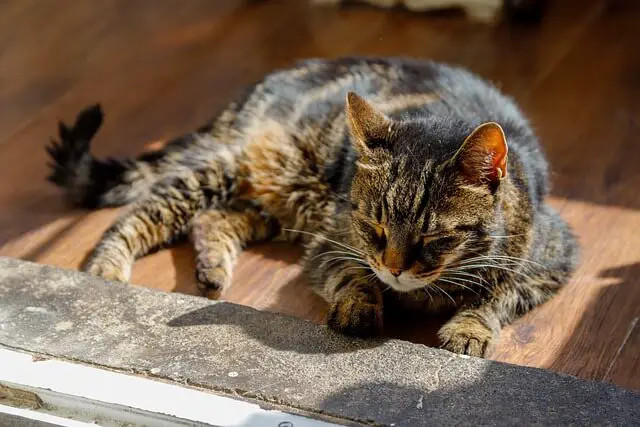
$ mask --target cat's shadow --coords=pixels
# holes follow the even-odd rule
[[[272,324],[251,324],[251,316],[247,315],[248,323],[238,317],[230,304],[217,304],[185,314],[171,321],[170,326],[184,326],[214,324],[233,324],[243,328],[246,334],[275,349],[299,351],[303,353],[352,351],[359,348],[373,347],[390,338],[400,339],[433,347],[439,346],[437,331],[450,316],[441,317],[385,308],[385,327],[382,338],[378,340],[363,340],[359,347],[355,347],[347,341],[337,347],[328,345],[335,340],[323,335],[317,336],[310,332],[302,332],[294,326],[292,330],[282,330],[280,317],[264,319],[274,319]],[[323,325],[329,306],[322,298],[313,292],[304,274],[296,274],[280,285],[259,284],[268,288],[267,292],[274,292],[269,297],[270,302],[265,306],[259,307],[264,311],[305,319],[313,323]],[[291,266],[299,263],[301,252],[297,247],[282,243],[270,243],[253,246],[247,250],[267,261],[281,263]],[[198,295],[190,275],[179,279],[174,291],[187,294]],[[178,271],[195,268],[194,262],[184,260],[194,255],[187,255],[181,251],[174,251],[174,260],[179,266]],[[247,313],[255,309],[247,307],[235,298],[230,298],[229,302],[243,306],[239,309]],[[234,286],[251,287],[256,283],[239,283]],[[256,273],[257,276],[265,278],[260,280],[273,281],[278,280]],[[246,295],[247,290],[243,290],[239,295]],[[333,335],[333,331],[324,332]]]
[[[281,351],[292,351],[304,354],[323,354],[342,353],[375,347],[385,342],[385,338],[370,340],[349,339],[324,327],[318,327],[318,317],[322,318],[327,304],[318,296],[313,293],[302,276],[296,276],[282,286],[276,283],[277,277],[271,265],[264,265],[261,260],[291,266],[299,263],[300,249],[280,242],[253,246],[247,250],[261,258],[260,262],[243,273],[245,283],[237,283],[234,287],[244,287],[230,302],[222,301],[193,310],[172,319],[166,324],[171,327],[185,328],[195,326],[231,325],[240,329],[244,335],[273,349]],[[272,312],[268,315],[256,315],[257,310],[239,303],[248,292],[252,292],[254,286],[262,286],[266,288],[257,291],[251,298],[260,298],[260,293],[273,291],[276,295],[267,296],[273,302],[259,311]],[[174,291],[193,294],[190,287],[178,284]],[[182,259],[173,259],[177,263],[190,263]],[[220,333],[221,329],[215,328],[211,333]],[[300,323],[299,318],[308,320]]]
[[[256,309],[236,304],[220,301],[188,312],[174,318],[167,322],[168,327],[185,328],[196,326],[230,325],[238,328],[242,331],[239,337],[243,336],[259,342],[267,347],[280,351],[291,351],[302,354],[325,354],[344,353],[376,347],[384,343],[387,339],[381,338],[372,340],[352,339],[336,333],[325,327],[320,327],[309,321],[302,322],[294,317],[277,314],[263,315],[256,315]],[[224,330],[217,328],[211,333],[219,333]],[[227,330],[226,333],[237,334],[234,330]]]
[[[637,369],[640,350],[640,262],[605,269],[599,272],[596,279],[607,279],[613,283],[601,286],[581,312],[580,317],[568,338],[561,347],[555,350],[554,358],[545,366],[550,370],[570,373],[610,382],[633,389],[640,389],[640,380]]]

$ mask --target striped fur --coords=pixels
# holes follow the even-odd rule
[[[197,250],[196,277],[205,294],[215,298],[229,285],[233,267],[242,248],[256,241],[285,239],[305,245],[304,269],[314,289],[331,304],[327,325],[348,334],[370,336],[382,332],[385,306],[411,307],[432,312],[456,312],[439,333],[446,349],[482,357],[503,326],[550,298],[568,281],[577,261],[577,244],[566,224],[543,201],[548,192],[547,165],[534,134],[513,102],[489,84],[464,70],[430,62],[405,59],[346,58],[332,61],[310,60],[270,75],[248,90],[203,128],[170,142],[164,149],[129,160],[98,160],[89,155],[90,142],[102,122],[102,111],[98,105],[81,112],[73,126],[60,125],[60,139],[47,148],[53,160],[52,182],[63,188],[74,203],[91,208],[130,205],[126,212],[111,226],[88,257],[85,271],[110,279],[128,282],[134,259],[189,236]]]

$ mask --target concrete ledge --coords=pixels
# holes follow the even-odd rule
[[[395,340],[368,341],[347,339],[309,322],[285,316],[260,312],[246,307],[178,294],[168,294],[147,289],[111,283],[83,274],[0,257],[0,346],[156,377],[229,395],[282,405],[304,411],[362,423],[399,426],[516,424],[575,425],[640,425],[640,395],[608,384],[585,381],[540,370],[457,356],[445,351]]]

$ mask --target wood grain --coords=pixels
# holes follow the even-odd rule
[[[115,209],[93,212],[74,210],[64,203],[59,192],[45,182],[47,160],[43,149],[59,118],[71,119],[79,109],[98,100],[105,106],[106,122],[94,145],[97,155],[125,156],[202,124],[244,86],[263,74],[305,57],[333,57],[352,54],[419,56],[464,65],[497,83],[520,103],[540,135],[553,166],[553,204],[574,227],[582,243],[583,263],[574,280],[558,297],[507,328],[490,355],[493,359],[536,367],[542,367],[590,379],[609,381],[640,390],[640,197],[636,196],[640,181],[640,56],[638,52],[640,3],[629,0],[555,1],[540,26],[484,26],[456,16],[388,12],[366,7],[316,9],[301,1],[247,2],[238,0],[140,1],[111,0],[107,2],[14,0],[0,3],[0,160],[0,254],[75,269],[118,213]],[[261,309],[285,313],[321,323],[328,307],[308,289],[296,263],[300,250],[283,245],[261,245],[243,254],[225,299]],[[195,293],[193,250],[186,244],[147,257],[135,265],[132,283],[167,291]],[[388,325],[386,334],[436,346],[435,330],[447,319],[397,318]]]

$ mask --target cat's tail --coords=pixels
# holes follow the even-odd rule
[[[59,141],[52,138],[51,143],[46,149],[51,158],[51,173],[48,178],[50,182],[64,189],[71,202],[82,207],[91,208],[110,206],[118,206],[130,203],[143,194],[154,181],[154,172],[143,159],[119,160],[108,159],[103,161],[93,157],[90,152],[91,141],[99,129],[103,121],[103,113],[100,105],[96,104],[85,109],[79,113],[73,126],[69,127],[63,122],[59,123]]]

